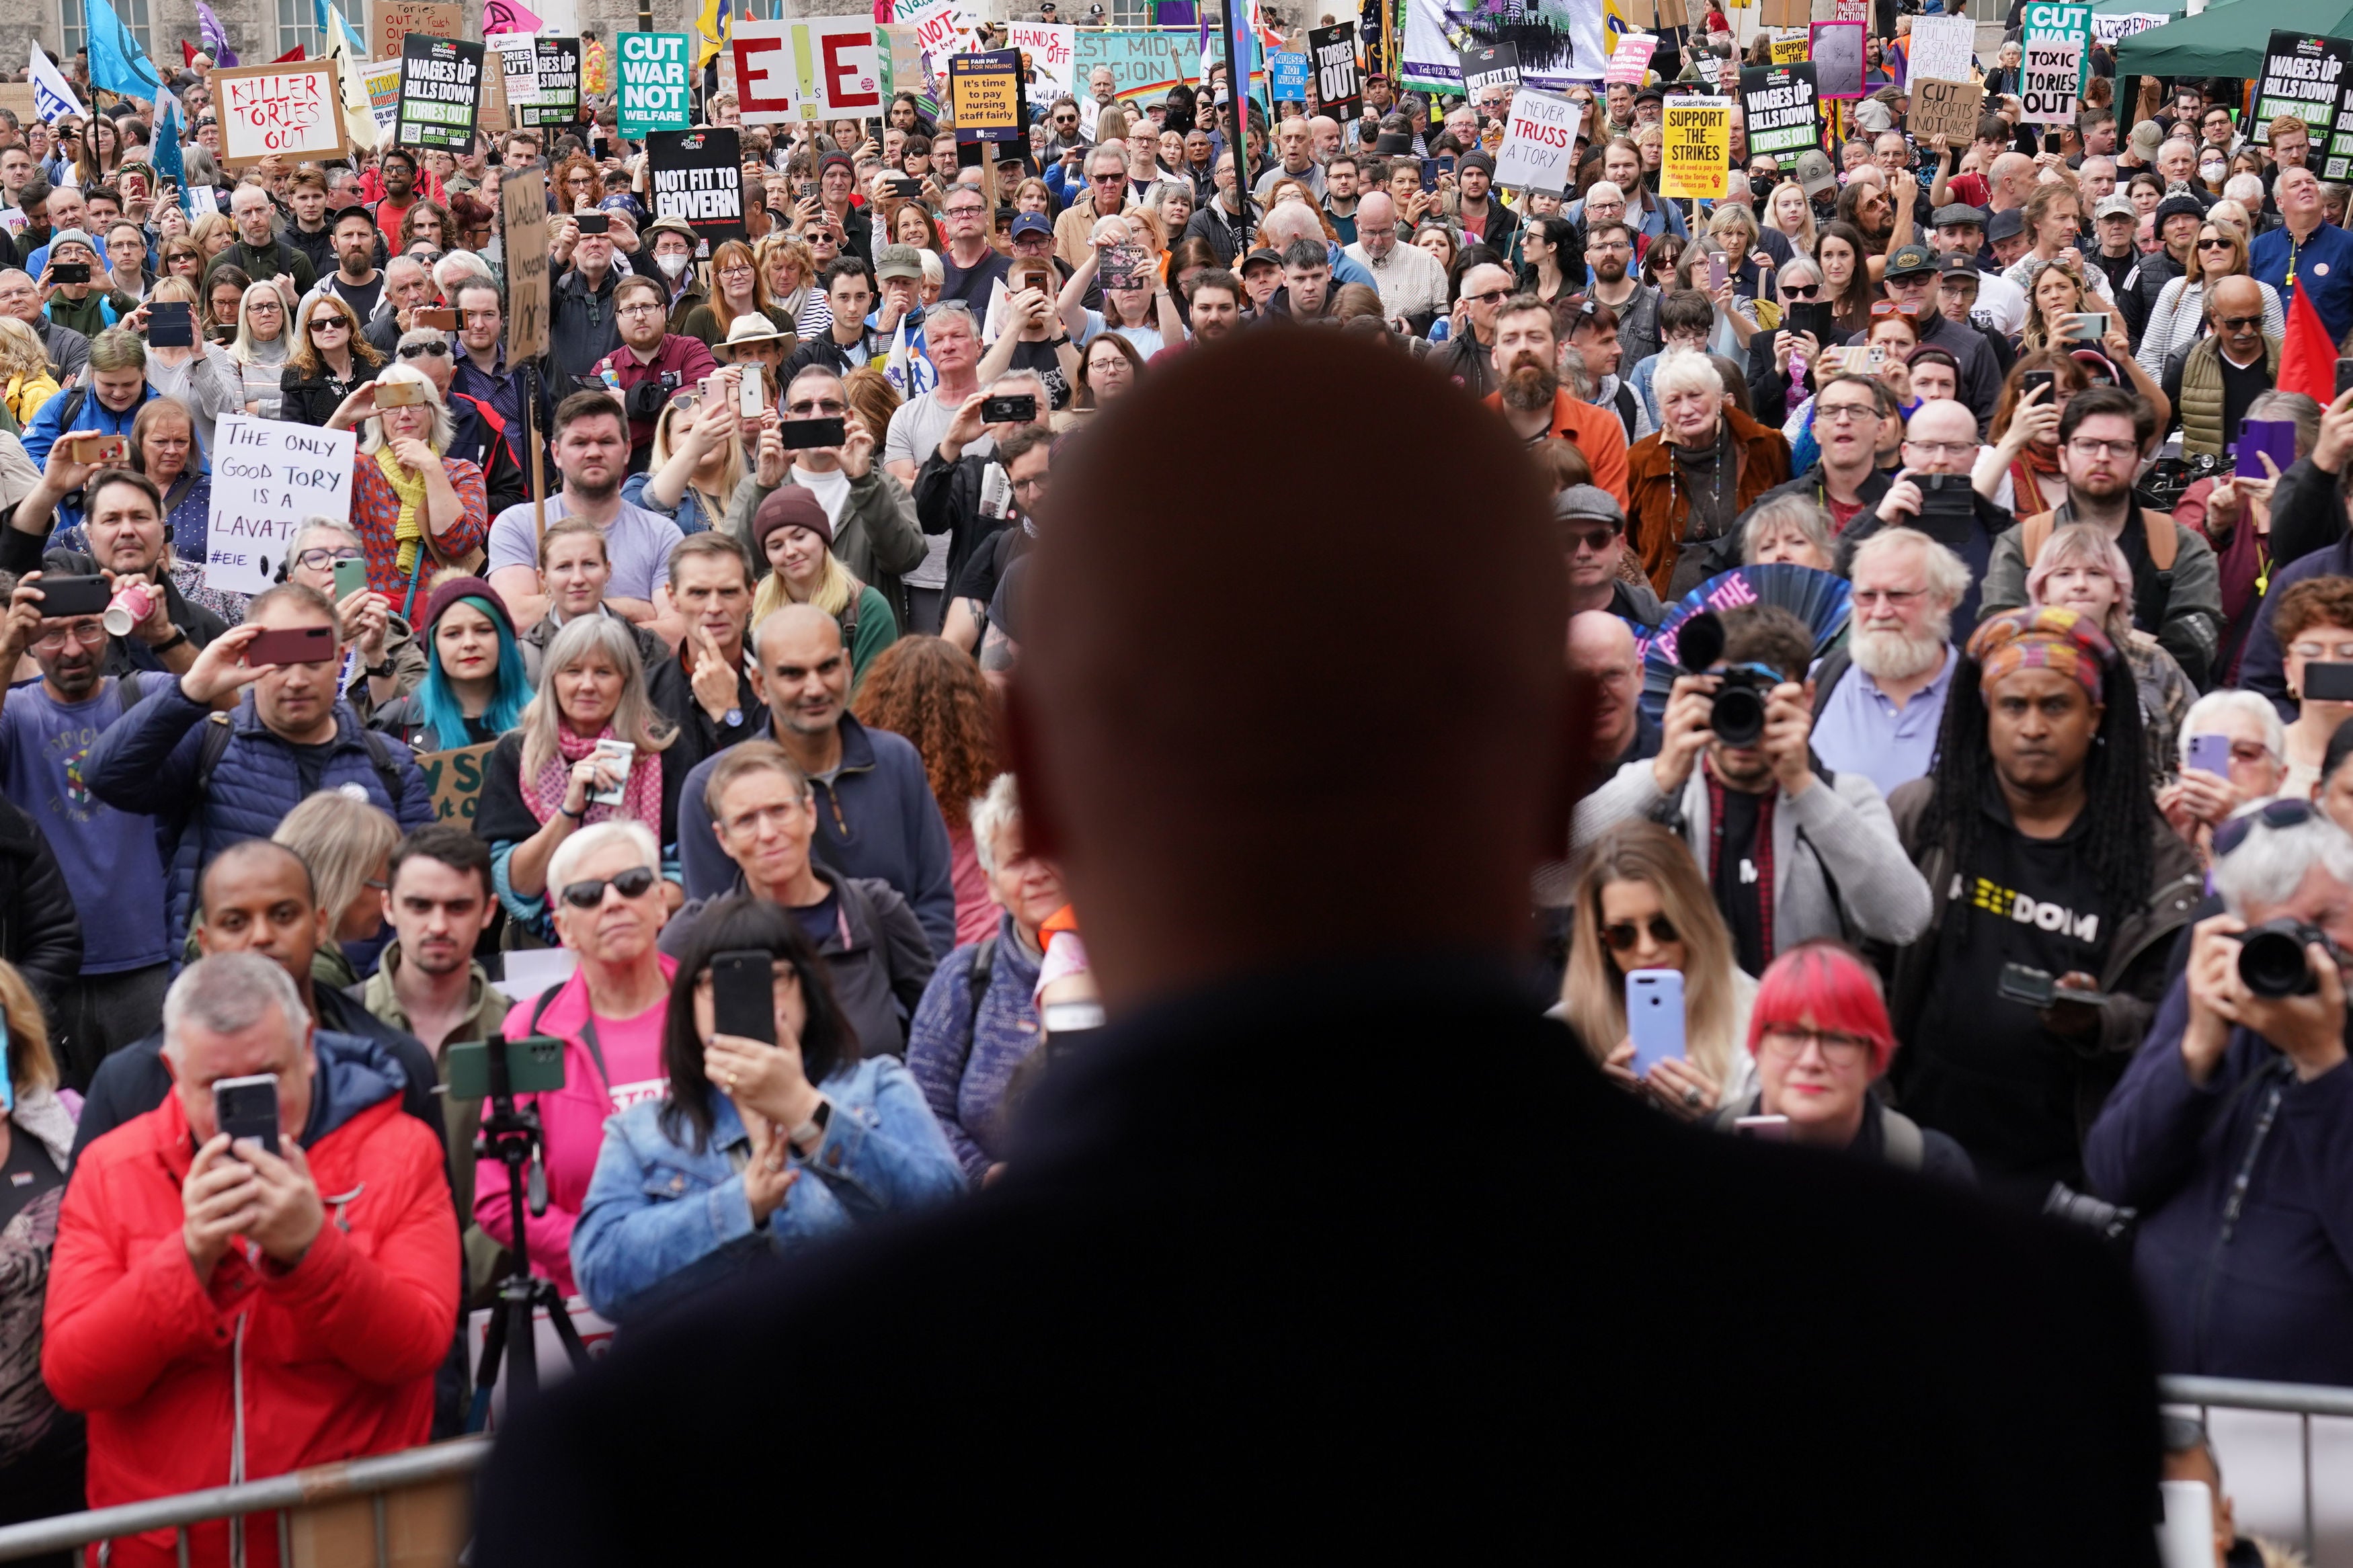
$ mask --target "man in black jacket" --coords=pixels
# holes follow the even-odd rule
[[[215,258],[206,268],[206,279],[224,266],[236,266],[258,282],[287,274],[292,277],[298,297],[310,291],[318,279],[311,256],[275,236],[275,208],[267,191],[258,185],[241,185],[231,200],[231,214],[237,234],[237,241]]]
[[[185,673],[201,649],[229,628],[216,613],[185,598],[163,565],[168,536],[163,494],[149,479],[125,468],[110,470],[69,460],[62,442],[50,449],[41,480],[18,506],[0,537],[0,570],[20,574],[37,570],[53,576],[113,574],[121,586],[136,578],[152,589],[150,614],[124,635],[109,637],[100,673],[117,677],[135,670]],[[88,552],[44,548],[60,500],[69,494],[82,494]],[[103,472],[95,490],[88,488]]]
[[[622,274],[615,266],[609,232],[580,233],[575,217],[558,216],[553,222],[551,237],[550,353],[549,398],[557,404],[575,391],[601,385],[592,374],[596,363],[621,344],[612,298]]]
[[[1559,844],[1587,726],[1562,658],[1566,602],[1548,490],[1504,426],[1430,371],[1351,333],[1260,332],[1187,354],[1109,409],[1074,450],[1033,567],[1006,734],[1023,786],[1023,844],[1063,870],[1111,1026],[1066,1046],[1024,1106],[1002,1178],[955,1209],[858,1231],[633,1328],[610,1356],[512,1415],[482,1478],[475,1562],[482,1568],[736,1558],[776,1539],[776,1500],[758,1487],[712,1488],[711,1454],[792,1472],[797,1549],[818,1552],[887,1517],[902,1551],[961,1541],[1017,1495],[1029,1541],[1099,1542],[1106,1516],[1144,1526],[1161,1554],[1235,1540],[1445,1539],[1457,1552],[1504,1548],[1567,1519],[1590,1562],[1653,1556],[1667,1520],[1677,1561],[1854,1563],[1919,1563],[2155,1562],[2149,1503],[2158,1455],[2152,1363],[2128,1281],[2094,1242],[1846,1158],[1682,1130],[1616,1089],[1518,980],[1532,867]],[[1231,388],[1282,385],[1297,441],[1244,451],[1229,504],[1187,511],[1183,546],[1092,500],[1224,436]],[[1163,634],[1230,604],[1264,679],[1210,679]],[[1751,1397],[1757,1345],[1818,1342],[1825,1323],[1848,1324],[1862,1342],[1807,1361],[1804,1397]],[[1423,657],[1356,657],[1365,607],[1411,600]],[[1361,463],[1357,403],[1373,384],[1423,416],[1384,434],[1386,462]],[[1424,511],[1398,504],[1397,472],[1449,475],[1448,548],[1432,552]],[[1737,1336],[1653,1332],[1696,1300],[1743,1329]],[[1788,1500],[1837,1477],[1838,1528]],[[1347,549],[1295,522],[1347,518]],[[909,1322],[908,1302],[950,1302],[940,1323]],[[862,1133],[841,1106],[825,1138]]]

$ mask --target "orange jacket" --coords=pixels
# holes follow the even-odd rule
[[[1691,498],[1673,478],[1673,455],[1656,431],[1634,445],[1627,458],[1631,503],[1629,508],[1629,537],[1656,592],[1664,599],[1674,571],[1689,517]],[[1724,410],[1732,426],[1736,469],[1735,513],[1745,512],[1765,491],[1789,479],[1789,448],[1785,437],[1733,407]]]
[[[1581,449],[1592,470],[1591,483],[1610,492],[1622,508],[1629,504],[1627,449],[1624,428],[1613,411],[1579,402],[1565,387],[1556,393],[1551,436],[1567,440]],[[1490,393],[1483,400],[1488,406],[1501,410],[1501,393]]]
[[[290,1272],[251,1259],[235,1245],[202,1286],[184,1247],[181,1186],[194,1157],[190,1131],[178,1097],[93,1142],[79,1162],[64,1197],[45,1307],[42,1373],[59,1404],[89,1415],[88,1504],[101,1508],[416,1446],[430,1436],[435,1376],[456,1329],[460,1268],[459,1232],[438,1143],[429,1129],[403,1111],[396,1086],[304,1149],[327,1218],[309,1251]],[[174,1562],[172,1531],[115,1541],[111,1562],[121,1566]],[[247,1521],[248,1562],[260,1568],[278,1563],[275,1516],[261,1513]],[[226,1521],[192,1531],[194,1563],[228,1562]],[[385,1085],[382,1077],[359,1086],[339,1074],[334,1089],[351,1103]]]

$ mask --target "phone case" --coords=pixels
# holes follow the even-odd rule
[[[336,596],[339,602],[367,586],[366,563],[363,560],[337,560],[333,566]]]
[[[274,1073],[215,1080],[213,1087],[216,1117],[220,1131],[230,1134],[232,1140],[256,1140],[273,1154],[280,1154],[279,1134],[278,1079]]]
[[[2188,767],[2223,779],[2228,779],[2232,747],[2231,737],[2220,734],[2205,734],[2190,737]]]
[[[59,618],[103,614],[110,603],[111,591],[107,580],[99,576],[47,576],[32,585],[42,592],[41,612],[46,618]]]
[[[2312,662],[2304,667],[2301,694],[2304,700],[2312,701],[2340,702],[2353,701],[2353,663]]]
[[[1665,1058],[1682,1058],[1685,1053],[1685,1017],[1683,973],[1674,970],[1650,969],[1633,971],[1626,976],[1626,1005],[1629,1036],[1636,1049],[1632,1070],[1639,1076],[1646,1076],[1654,1064]]]
[[[711,963],[714,1032],[775,1044],[773,962],[765,951],[743,951],[714,954]]]

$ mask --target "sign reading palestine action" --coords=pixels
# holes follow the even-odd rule
[[[1788,168],[1801,153],[1817,146],[1820,128],[1814,66],[1810,62],[1746,68],[1740,77],[1749,156],[1770,155]]]

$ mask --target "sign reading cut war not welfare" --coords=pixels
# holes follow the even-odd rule
[[[344,119],[339,109],[340,61],[330,59],[214,71],[212,79],[220,124],[223,164],[237,167],[274,155],[292,162],[340,158],[348,149]]]
[[[683,34],[625,32],[617,35],[618,113],[621,136],[640,141],[651,131],[683,131],[691,124],[689,37]]]

